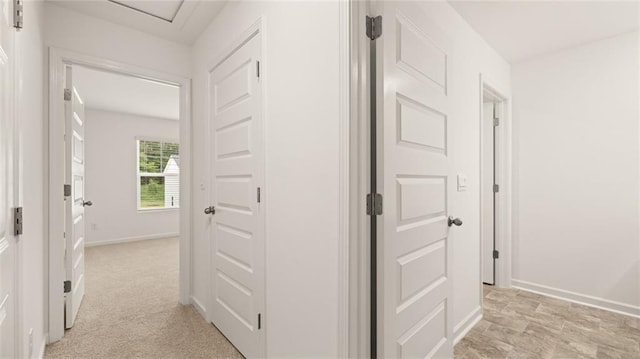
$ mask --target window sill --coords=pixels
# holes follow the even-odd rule
[[[173,207],[175,208],[138,208],[138,213],[146,213],[163,212],[179,210],[181,208],[177,207]]]

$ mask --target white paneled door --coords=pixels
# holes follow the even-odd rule
[[[84,105],[81,97],[73,83],[73,72],[71,66],[66,66],[65,113],[66,126],[65,135],[65,144],[66,148],[65,163],[66,170],[65,174],[66,182],[70,187],[70,192],[65,194],[65,254],[66,280],[70,282],[66,289],[65,298],[66,313],[65,322],[65,328],[72,328],[85,293],[84,249],[85,245],[85,206],[92,204],[84,199],[85,161],[84,150],[85,146],[84,141],[85,123]]]
[[[14,111],[15,90],[14,85],[14,30],[8,20],[13,18],[11,14],[11,2],[7,0],[0,0],[0,162],[0,358],[14,358],[18,356],[17,350],[16,325],[16,272],[17,268],[16,253],[17,244],[13,226],[13,209],[16,202],[17,186],[16,178],[14,130],[15,130]]]
[[[259,64],[261,53],[261,33],[255,31],[210,72],[210,134],[212,181],[211,212],[212,248],[212,281],[213,290],[212,321],[245,357],[264,357],[265,353],[263,322],[265,281],[265,218],[263,204],[264,161],[262,100]]]
[[[425,15],[418,3],[388,2],[380,3],[379,13],[382,17],[382,36],[377,39],[378,77],[382,83],[383,103],[378,117],[382,127],[382,192],[384,200],[384,212],[378,238],[379,259],[378,294],[378,356],[390,358],[452,358],[452,303],[450,230],[448,226],[449,204],[452,187],[450,148],[451,132],[449,128],[450,104],[451,53],[448,37]]]

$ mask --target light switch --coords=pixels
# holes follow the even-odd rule
[[[462,192],[467,190],[467,176],[463,174],[458,174],[457,177],[457,186],[458,192]]]

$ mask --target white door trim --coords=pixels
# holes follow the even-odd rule
[[[496,261],[495,286],[500,287],[511,287],[511,261],[512,257],[511,248],[512,226],[512,135],[511,108],[511,103],[508,97],[504,95],[506,92],[498,86],[484,74],[480,74],[479,89],[479,128],[482,129],[483,111],[483,95],[486,90],[501,100],[499,104],[500,123],[496,131],[496,145],[497,149],[496,158],[496,180],[499,185],[499,190],[495,204],[495,218],[496,222],[495,233],[495,249],[499,251],[499,257]],[[483,131],[480,130],[479,154],[480,166],[480,189],[484,186],[482,175],[484,167],[482,155],[483,141]],[[480,191],[480,201],[479,206],[480,210],[479,233],[482,233],[483,213],[482,206],[483,200],[482,191]],[[482,248],[481,246],[480,275],[478,281],[480,288],[480,303],[483,303],[482,288]]]
[[[179,299],[181,304],[190,304],[191,280],[191,183],[192,172],[191,159],[191,80],[189,79],[136,66],[81,54],[49,46],[49,120],[46,124],[49,157],[45,164],[45,171],[48,175],[48,182],[45,186],[45,217],[47,232],[46,248],[48,261],[45,275],[48,284],[45,288],[47,303],[45,307],[45,328],[48,328],[48,343],[60,340],[64,335],[64,318],[63,313],[64,303],[63,282],[65,277],[64,264],[64,247],[59,239],[64,231],[64,203],[62,193],[64,181],[64,141],[63,137],[65,129],[63,96],[64,82],[64,66],[70,64],[81,65],[131,76],[173,84],[180,87],[180,122],[181,172],[180,195],[181,199],[180,214],[180,238]]]
[[[350,88],[351,103],[350,110],[350,138],[349,157],[351,163],[349,177],[349,195],[350,199],[349,226],[349,273],[350,277],[349,300],[349,357],[358,358],[370,357],[370,262],[369,258],[370,246],[369,218],[366,214],[365,198],[368,191],[370,168],[369,145],[369,40],[366,35],[365,26],[365,17],[370,14],[370,1],[351,1],[350,58],[351,77]]]
[[[350,235],[351,231],[350,222],[350,210],[351,172],[350,168],[351,136],[350,132],[351,122],[351,64],[351,14],[352,4],[359,1],[340,1],[339,6],[339,107],[339,176],[338,209],[337,213],[338,219],[338,261],[339,265],[338,272],[338,324],[337,328],[338,342],[338,357],[343,358],[350,357],[350,290]],[[352,283],[357,284],[358,280]]]

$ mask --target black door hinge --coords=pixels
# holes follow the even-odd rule
[[[24,13],[23,4],[23,0],[13,0],[13,27],[19,30],[23,28]]]
[[[22,235],[23,233],[23,211],[22,207],[18,207],[14,209],[14,235]]]
[[[498,259],[499,257],[499,252],[498,250],[494,250],[493,253],[493,257],[494,259]]]
[[[260,77],[260,61],[256,61],[256,75],[259,79]]]
[[[498,184],[494,184],[493,188],[493,192],[496,193],[500,192],[499,191],[499,186]]]
[[[382,16],[371,17],[367,16],[366,19],[366,34],[369,39],[374,40],[382,35]]]
[[[367,215],[373,215],[371,216],[380,215],[383,213],[383,196],[377,193],[375,194],[367,194],[366,207],[366,211]]]
[[[259,186],[257,189],[257,202],[260,203],[261,201],[261,189]]]
[[[259,312],[258,317],[258,329],[261,329],[261,315]]]
[[[71,283],[72,285],[71,281],[64,281],[64,293],[70,293],[71,291]]]
[[[63,193],[65,197],[71,196],[71,185],[67,184],[65,184],[63,189]]]

